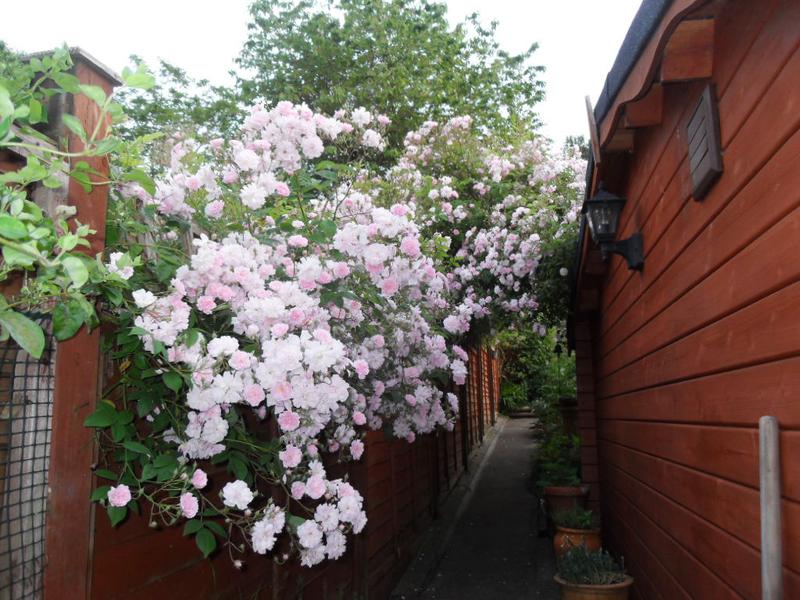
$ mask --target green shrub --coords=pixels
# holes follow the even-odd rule
[[[597,528],[598,522],[596,514],[591,510],[576,506],[572,509],[559,511],[553,515],[553,521],[558,526],[571,529],[586,530]]]
[[[546,487],[557,486],[575,486],[580,484],[580,440],[578,436],[570,436],[565,434],[560,425],[552,431],[545,432],[544,440],[538,451],[536,481],[539,491]]]
[[[588,551],[584,545],[571,547],[563,556],[558,565],[558,573],[561,578],[570,583],[585,585],[609,585],[621,583],[625,580],[624,563],[622,567],[608,552],[601,549],[596,551]]]
[[[511,382],[503,382],[501,392],[503,407],[508,410],[517,410],[529,406],[528,387],[524,382],[519,383]]]

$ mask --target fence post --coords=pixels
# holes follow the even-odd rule
[[[783,600],[782,566],[782,533],[779,442],[779,430],[777,420],[774,416],[762,416],[759,421],[759,451],[761,526],[761,556],[762,600]]]
[[[494,350],[488,350],[488,370],[489,374],[488,379],[488,383],[490,403],[490,416],[492,425],[496,424],[496,418],[497,410],[496,406],[497,402],[495,380],[496,376],[495,369],[495,360],[494,356],[495,352]]]
[[[466,473],[470,470],[468,461],[469,455],[469,438],[470,432],[469,423],[467,386],[466,384],[457,387],[459,402],[459,407],[461,426],[462,465]]]
[[[99,328],[89,333],[84,327],[71,339],[58,344],[55,369],[55,388],[53,409],[51,447],[48,479],[50,491],[46,521],[46,561],[44,591],[45,600],[76,599],[88,598],[90,594],[93,509],[90,497],[92,486],[91,466],[96,461],[96,450],[92,432],[83,426],[84,420],[94,409],[99,393],[101,371],[100,334]],[[87,194],[75,180],[69,180],[66,203],[77,208],[77,218],[97,232],[89,239],[91,246],[86,252],[92,257],[105,248],[105,230],[108,193],[106,186],[95,186]],[[73,50],[74,72],[81,83],[100,86],[108,95],[119,82],[113,74],[81,50]],[[83,95],[75,95],[69,112],[80,120],[85,131],[94,131],[99,116],[90,100]],[[108,160],[99,156],[83,159],[105,179],[109,172]],[[69,134],[69,149],[75,151],[83,146],[77,135]]]
[[[478,385],[478,414],[479,436],[480,436],[479,443],[482,443],[484,438],[484,386],[484,350],[481,346],[477,351],[478,357],[478,371],[477,375]]]

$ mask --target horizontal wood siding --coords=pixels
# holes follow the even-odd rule
[[[718,96],[724,174],[700,203],[692,199],[685,127],[706,82],[665,85],[662,124],[637,131],[635,150],[628,163],[624,193],[629,200],[621,220],[621,238],[641,230],[645,239],[645,264],[642,273],[630,271],[614,256],[601,290],[599,311],[590,319],[575,324],[582,434],[590,441],[584,468],[593,466],[591,454],[597,451],[600,489],[605,543],[626,557],[639,598],[760,598],[760,538],[758,480],[758,417],[775,414],[781,426],[785,598],[800,598],[800,269],[800,4],[795,0],[731,0],[720,5],[716,23],[713,81]]]

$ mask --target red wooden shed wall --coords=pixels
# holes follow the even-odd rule
[[[134,517],[117,529],[112,529],[105,514],[100,511],[95,515],[91,572],[91,598],[99,600],[169,598],[173,600],[207,598],[250,598],[328,600],[351,600],[355,598],[386,598],[414,555],[420,537],[464,469],[467,456],[482,441],[484,433],[495,422],[498,404],[500,364],[490,351],[473,349],[470,353],[468,385],[459,389],[462,410],[454,431],[421,436],[415,443],[385,438],[382,432],[368,433],[364,458],[350,469],[350,477],[365,496],[368,524],[361,536],[351,537],[348,553],[340,559],[312,569],[303,568],[293,563],[278,567],[268,558],[252,555],[246,557],[247,569],[237,573],[226,556],[218,555],[211,561],[202,559],[191,540],[182,537],[180,527],[158,532],[148,528],[144,519]]]
[[[800,3],[795,0],[730,0],[721,4],[716,20],[713,73],[719,103],[724,174],[701,203],[692,199],[685,126],[706,82],[666,84],[661,125],[636,132],[635,150],[628,160],[623,193],[629,199],[622,217],[619,240],[638,230],[644,234],[646,258],[643,273],[628,270],[615,256],[602,285],[599,312],[579,318],[575,328],[585,476],[600,493],[605,543],[624,555],[640,598],[760,598],[758,459],[758,417],[775,414],[781,426],[785,580],[786,598],[800,598],[800,290]]]

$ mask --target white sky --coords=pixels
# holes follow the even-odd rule
[[[74,3],[57,0],[37,0],[36,19],[31,19],[31,5],[24,2],[3,1],[0,38],[17,51],[37,51],[51,48],[65,42],[71,46],[78,45],[114,70],[122,71],[130,54],[138,54],[154,66],[159,56],[185,69],[193,77],[224,83],[245,38],[248,0],[124,0],[84,0]],[[540,43],[534,59],[546,67],[547,100],[538,107],[545,125],[544,133],[560,143],[566,135],[587,133],[584,97],[587,93],[595,101],[641,0],[447,0],[451,21],[455,23],[476,10],[485,22],[498,20],[498,40],[510,52],[522,52],[533,42]]]

